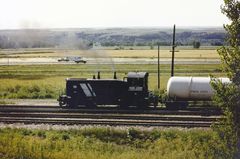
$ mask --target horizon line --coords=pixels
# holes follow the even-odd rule
[[[66,30],[83,29],[169,29],[173,28],[173,24],[172,26],[122,26],[116,27],[118,26],[106,27],[46,27],[40,28],[42,27],[30,28],[3,28],[1,29],[0,27],[0,31],[4,31],[19,30]],[[177,28],[180,29],[213,29],[215,28],[220,29],[224,29],[224,27],[222,26],[178,26],[176,25]]]

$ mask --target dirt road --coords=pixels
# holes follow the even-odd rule
[[[52,58],[0,58],[0,65],[27,65],[56,64],[73,64],[76,63],[72,61],[70,62],[58,62],[58,58],[50,57]],[[87,64],[157,64],[157,58],[85,58],[87,62]],[[220,60],[216,59],[175,59],[175,64],[219,64],[220,62]],[[160,59],[160,63],[163,64],[169,64],[171,63],[171,59],[167,58],[163,58],[165,59]]]

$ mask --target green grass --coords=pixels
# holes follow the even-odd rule
[[[158,158],[169,159],[167,158],[175,159],[210,158],[228,158],[228,152],[221,142],[216,133],[211,130],[188,130],[184,131],[180,130],[161,130],[157,129],[149,130],[144,130],[129,128],[131,129],[119,129],[106,127],[100,128],[94,127],[92,128],[87,128],[71,130],[47,130],[49,131],[41,130],[17,129],[10,129],[8,128],[0,129],[0,158],[7,159],[15,158],[30,159],[78,159],[82,158],[95,159],[95,158],[102,159],[110,158],[119,159],[133,158],[150,159]]]
[[[39,99],[52,98],[56,98],[58,94],[57,93],[59,92],[54,92],[54,87],[50,85],[46,84],[45,85],[39,84],[34,84],[32,83],[28,85],[24,84],[18,84],[10,86],[9,85],[1,90],[0,95],[0,97],[5,98],[15,98],[24,99],[28,98],[33,99]]]
[[[0,104],[2,105],[7,104],[16,104],[14,102],[8,101],[0,100]]]
[[[73,77],[92,78],[93,74],[97,75],[97,71],[101,71],[102,78],[113,78],[113,69],[111,65],[77,65],[73,64],[71,65],[50,65],[10,66],[0,66],[0,98],[28,98],[32,99],[55,98],[64,90],[65,86],[65,78],[69,77]],[[175,76],[208,76],[211,74],[217,76],[225,76],[220,70],[220,65],[175,65]],[[118,78],[121,79],[125,76],[127,72],[132,71],[146,71],[150,73],[149,80],[149,88],[152,90],[157,89],[157,70],[156,65],[115,65],[114,69],[117,73]],[[161,65],[161,89],[166,89],[167,81],[170,76],[170,65]]]

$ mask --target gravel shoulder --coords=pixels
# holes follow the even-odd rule
[[[57,99],[1,99],[1,102],[5,104],[4,105],[8,104],[11,105],[27,105],[36,106],[43,105],[54,106],[58,106],[58,102]]]

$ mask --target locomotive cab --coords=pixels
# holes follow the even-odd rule
[[[148,91],[148,73],[146,72],[129,72],[128,75],[127,80],[129,88],[128,90],[131,91]]]
[[[127,100],[130,105],[140,107],[144,107],[148,106],[149,102],[148,82],[148,73],[146,72],[129,72],[127,78],[128,87],[128,91]]]

